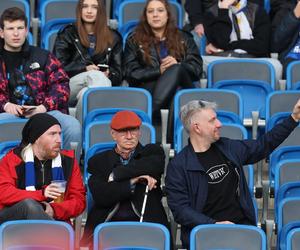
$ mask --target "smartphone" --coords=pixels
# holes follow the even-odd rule
[[[30,113],[31,112],[37,108],[35,107],[30,107],[28,108],[24,108],[24,109],[23,113],[26,114]]]
[[[99,64],[97,65],[100,71],[104,72],[108,70],[109,66],[105,64]]]

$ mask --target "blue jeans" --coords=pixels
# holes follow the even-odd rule
[[[81,142],[82,138],[81,125],[77,119],[72,116],[63,113],[57,110],[53,110],[53,111],[46,112],[51,115],[57,119],[60,122],[62,130],[63,138],[63,148],[66,149],[71,149],[71,142],[75,142],[79,144],[78,145],[76,152],[77,159],[80,159],[79,158],[81,151]],[[5,113],[0,113],[0,120],[10,119],[14,118],[18,118],[20,117],[7,113],[3,112]]]

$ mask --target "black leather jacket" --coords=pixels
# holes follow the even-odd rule
[[[124,54],[124,66],[125,64],[124,72],[125,78],[131,86],[136,86],[142,83],[153,81],[157,80],[161,75],[160,70],[160,58],[154,46],[150,50],[151,57],[152,61],[151,65],[146,64],[143,58],[143,51],[142,46],[136,43],[133,38],[133,33],[127,38]],[[182,43],[185,43],[186,51],[183,59],[181,60],[177,59],[177,61],[182,64],[189,74],[193,82],[201,78],[202,68],[202,60],[197,47],[193,39],[192,35],[184,31],[180,31],[182,38]]]
[[[90,56],[87,49],[81,45],[77,29],[74,24],[70,24],[63,28],[57,35],[54,47],[53,52],[56,56],[62,63],[66,72],[67,72],[70,78],[78,74],[86,71],[86,66],[93,64],[109,64],[109,78],[112,82],[112,85],[120,85],[122,80],[121,66],[122,50],[122,39],[119,33],[112,30],[114,39],[111,48],[107,48],[106,53],[96,54]]]

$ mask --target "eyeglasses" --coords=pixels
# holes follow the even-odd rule
[[[137,136],[140,130],[138,127],[137,128],[133,128],[121,130],[115,130],[120,136],[125,137],[129,132],[131,136]]]

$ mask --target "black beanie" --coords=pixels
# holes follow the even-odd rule
[[[34,143],[39,137],[51,127],[56,124],[60,126],[61,126],[58,120],[54,117],[46,113],[40,113],[33,115],[27,122],[22,131],[22,140],[21,144],[26,145],[30,143]]]

